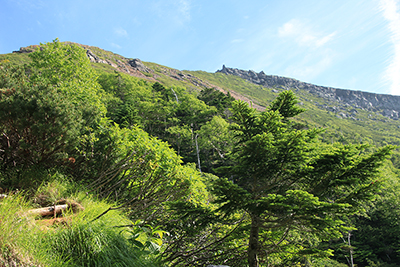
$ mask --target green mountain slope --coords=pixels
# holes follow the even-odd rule
[[[282,182],[268,178],[249,187],[263,187],[267,180],[274,189],[279,183],[282,191],[306,188],[310,182],[292,183],[287,178],[319,178],[315,171],[320,170],[330,187],[325,204],[332,206],[346,189],[359,186],[353,180],[345,181],[342,188],[331,182],[344,176],[366,178],[365,168],[374,167],[373,160],[360,165],[360,171],[352,172],[350,166],[358,161],[345,156],[326,161],[331,155],[347,154],[362,157],[387,144],[400,145],[399,127],[400,97],[324,87],[301,82],[294,79],[223,67],[215,73],[177,70],[166,66],[125,57],[100,48],[83,45],[66,45],[56,41],[29,55],[40,46],[31,46],[0,56],[0,98],[2,105],[0,146],[0,184],[6,193],[26,189],[34,196],[48,195],[47,205],[53,205],[62,197],[93,207],[96,197],[109,199],[109,209],[103,205],[87,216],[88,208],[79,215],[86,219],[75,229],[83,233],[102,233],[107,224],[114,226],[108,237],[116,246],[107,250],[111,254],[94,253],[90,246],[87,250],[93,257],[86,266],[95,266],[94,261],[106,261],[118,250],[126,251],[125,245],[132,241],[134,251],[128,254],[139,253],[138,266],[146,266],[157,259],[160,252],[166,266],[204,266],[218,259],[231,266],[243,266],[249,218],[236,213],[250,206],[238,203],[246,197],[242,191],[235,191],[251,180],[246,178],[238,183],[229,180],[247,175],[252,164],[263,174],[277,173]],[[306,259],[302,252],[335,250],[335,260],[345,263],[349,251],[337,237],[355,236],[355,256],[358,266],[367,266],[366,258],[376,262],[391,257],[400,263],[398,234],[385,244],[386,232],[400,231],[395,219],[400,213],[398,202],[400,153],[396,152],[374,179],[365,181],[348,199],[352,201],[365,193],[368,200],[376,197],[376,205],[362,201],[359,213],[351,215],[346,225],[355,225],[359,230],[344,228],[337,236],[319,240],[304,238],[299,227],[288,237],[281,253],[274,246],[281,233],[273,230],[274,236],[264,232],[271,240],[271,258],[275,266],[292,266]],[[51,242],[59,242],[58,253],[49,254],[46,247],[40,248],[45,258],[47,254],[60,261],[80,262],[82,252],[76,251],[72,259],[66,250],[84,242],[75,235],[69,238],[75,227],[65,227],[65,235],[48,238],[50,247],[54,247]],[[34,255],[36,250],[28,245],[30,236],[24,237],[21,230],[14,239],[0,236],[0,240],[11,240],[0,244],[0,264],[9,258],[14,261],[26,242],[28,255]],[[306,173],[301,164],[283,166],[282,162],[299,142],[299,155],[305,155],[314,149],[325,154],[310,161]],[[127,233],[119,231],[117,225],[107,223],[108,218],[96,215],[117,209],[121,201],[127,209],[120,216],[126,227],[134,227]],[[234,209],[225,211],[234,217],[219,218],[221,192],[226,189]],[[310,186],[310,194],[304,194],[304,204],[317,203],[319,190]],[[241,122],[253,136],[244,142],[236,142]],[[243,100],[260,112],[268,108],[272,117],[260,116],[244,103],[234,103],[233,99]],[[314,133],[314,127],[326,129],[319,137],[324,142],[307,142]],[[303,109],[307,110],[289,124],[279,114],[288,116]],[[274,217],[288,216],[289,221],[296,212],[276,210]],[[279,142],[267,147],[257,141],[259,137],[275,142],[274,132]],[[285,95],[291,98],[292,112],[278,99]],[[272,155],[278,155],[277,164],[267,169]],[[9,208],[0,203],[0,221]],[[377,147],[344,145],[349,144],[371,143]],[[266,128],[275,117],[278,127]],[[102,224],[93,231],[90,227],[94,221]],[[252,157],[246,162],[247,154],[237,155],[241,149]],[[311,211],[310,221],[321,212]],[[285,207],[293,207],[292,200],[288,198]],[[370,236],[370,229],[383,231]],[[11,219],[2,228],[14,226]],[[308,266],[329,266],[314,262]],[[9,202],[10,207],[25,205]],[[82,194],[90,188],[93,195]],[[162,236],[164,231],[172,234],[168,237]],[[11,233],[17,230],[6,230],[0,232]],[[7,65],[26,65],[22,68]],[[26,210],[33,206],[26,202]],[[322,257],[328,260],[329,253]]]
[[[305,89],[299,88],[292,78],[293,87],[280,85],[270,86],[263,86],[234,75],[227,75],[221,72],[211,73],[200,71],[181,71],[154,63],[142,62],[137,59],[130,59],[100,48],[84,45],[79,45],[87,49],[87,54],[93,65],[98,71],[111,73],[115,71],[123,72],[136,77],[152,82],[158,81],[165,86],[174,86],[183,87],[192,92],[196,93],[205,88],[215,88],[225,93],[229,92],[234,98],[252,102],[254,108],[261,110],[266,106],[283,90],[294,90],[301,103],[308,110],[301,116],[304,120],[316,126],[329,128],[326,135],[334,139],[339,138],[352,139],[356,142],[373,142],[380,145],[386,143],[400,145],[400,137],[398,133],[400,126],[400,121],[386,117],[378,112],[374,112],[351,104],[334,101],[330,98],[313,94]],[[36,47],[30,46],[8,54],[0,55],[0,61],[9,61],[16,64],[22,64],[29,61],[27,54]],[[390,99],[395,96],[385,96]]]
[[[167,87],[182,87],[192,93],[196,94],[201,90],[207,88],[214,88],[225,93],[229,92],[234,98],[251,102],[254,108],[261,110],[265,107],[283,90],[293,90],[303,106],[307,111],[300,117],[306,123],[327,129],[324,137],[333,141],[348,140],[355,142],[370,142],[378,145],[389,144],[400,145],[400,138],[398,131],[400,124],[400,120],[394,119],[389,116],[384,116],[381,108],[369,109],[363,108],[356,104],[347,103],[333,99],[328,95],[312,93],[304,88],[299,88],[299,81],[290,78],[280,77],[289,81],[288,85],[260,85],[235,75],[228,75],[221,72],[212,73],[201,71],[181,71],[154,63],[143,62],[138,59],[131,59],[100,48],[84,45],[79,45],[87,49],[87,54],[93,65],[100,73],[122,72],[150,82],[159,82]],[[33,50],[36,46],[30,46],[8,54],[0,55],[0,61],[9,61],[16,64],[22,64],[28,61],[27,53]],[[392,99],[397,97],[386,95],[377,95]],[[236,70],[243,74],[247,71]],[[357,91],[346,90],[352,93]],[[249,71],[250,74],[255,72]]]

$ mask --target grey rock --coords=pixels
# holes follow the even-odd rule
[[[139,71],[144,72],[150,72],[150,69],[145,66],[141,60],[136,58],[137,59],[133,59],[128,62],[131,66]]]
[[[20,50],[14,51],[12,52],[15,53],[29,53],[33,52],[33,49],[31,49],[27,47],[20,47]]]
[[[89,49],[88,48],[86,52],[87,56],[91,62],[95,63],[99,63],[108,64],[108,62],[102,59],[101,59],[97,56]]]

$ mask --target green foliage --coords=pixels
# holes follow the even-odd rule
[[[7,54],[1,54],[0,57],[0,64],[10,64],[14,66],[22,66],[30,62],[30,58],[29,58],[28,54],[22,53],[11,53]]]
[[[0,237],[1,265],[80,266],[154,266],[160,257],[169,266],[201,266],[218,263],[233,266],[253,265],[257,259],[260,265],[281,266],[339,266],[351,249],[357,266],[387,266],[398,264],[398,173],[398,153],[394,154],[383,172],[387,177],[379,178],[382,163],[393,148],[385,144],[400,144],[397,131],[399,124],[380,115],[334,103],[297,88],[298,101],[291,91],[254,85],[240,78],[219,73],[189,72],[185,79],[175,79],[176,70],[152,63],[144,63],[154,71],[145,75],[159,81],[155,83],[115,71],[110,65],[89,63],[84,46],[56,41],[31,48],[34,53],[0,55],[0,114],[0,186],[8,191],[14,188],[26,189],[35,206],[54,204],[60,198],[78,199],[85,207],[85,211],[72,220],[68,227],[52,227],[41,232],[29,218],[22,219],[12,213],[13,208],[20,214],[28,206],[19,194],[0,203]],[[234,102],[230,92],[235,95],[241,94],[268,109],[260,114],[242,102]],[[115,63],[125,58],[100,49],[89,47],[98,57]],[[354,115],[353,119],[339,118],[337,113],[320,108],[337,106]],[[224,89],[228,94],[209,88],[199,89],[191,83],[200,78],[207,84]],[[98,201],[82,193],[88,190],[111,202]],[[340,236],[351,232],[351,245],[343,243]],[[211,175],[215,168],[219,168],[221,178]],[[382,148],[376,149],[367,143],[374,143]],[[27,63],[25,67],[15,67]]]
[[[1,201],[0,208],[1,229],[0,240],[0,263],[5,266],[159,266],[154,255],[149,253],[150,249],[140,249],[131,242],[132,234],[128,234],[131,229],[142,236],[147,236],[154,244],[161,245],[161,235],[158,239],[152,235],[164,233],[159,229],[153,229],[152,233],[128,220],[122,211],[113,211],[92,223],[92,219],[105,209],[109,208],[113,204],[97,200],[91,195],[84,194],[81,188],[63,178],[61,174],[54,173],[51,182],[44,184],[39,189],[35,198],[42,198],[45,194],[49,199],[67,196],[81,203],[86,208],[79,213],[73,215],[68,212],[64,214],[66,224],[62,224],[50,226],[39,226],[31,216],[27,216],[27,210],[29,206],[22,193],[14,195],[10,195]]]
[[[225,94],[215,89],[210,88],[206,88],[206,89],[201,90],[198,96],[198,98],[206,103],[207,105],[216,107],[218,111],[219,115],[224,115],[232,105],[232,103],[235,99],[231,96],[229,92],[225,95]]]
[[[189,166],[182,166],[180,158],[176,154],[167,144],[154,137],[149,136],[146,132],[137,127],[121,128],[116,124],[113,125],[106,121],[104,125],[99,129],[92,145],[87,145],[87,150],[80,153],[86,158],[75,175],[86,181],[92,181],[90,188],[96,191],[99,196],[112,198],[125,204],[137,218],[142,218],[147,222],[155,219],[163,209],[163,202],[186,198],[196,202],[202,201],[207,194],[202,180],[197,171]],[[191,192],[190,197],[187,195]]]
[[[323,259],[318,259],[311,263],[311,266],[330,267],[347,267],[348,265],[341,263],[338,262],[330,259],[325,258]]]
[[[160,253],[161,247],[163,243],[163,235],[168,234],[165,230],[161,230],[159,226],[155,227],[148,225],[141,226],[139,220],[132,225],[131,229],[126,231],[132,236],[128,239],[130,243],[135,246],[143,253],[156,255]]]
[[[61,164],[63,159],[68,158],[68,154],[77,144],[77,140],[83,125],[82,118],[72,103],[61,93],[54,86],[40,82],[32,84],[28,79],[24,69],[3,64],[0,68],[0,113],[3,114],[0,118],[1,143],[0,158],[2,162],[2,168],[5,169],[16,166],[20,168],[40,164],[47,166],[51,166],[57,164]]]
[[[99,114],[107,112],[102,99],[102,94],[97,80],[97,76],[95,72],[91,67],[89,59],[87,57],[84,49],[74,44],[62,43],[57,38],[51,43],[41,44],[39,48],[34,52],[28,55],[33,60],[30,66],[33,71],[31,75],[31,79],[33,83],[45,82],[55,86],[67,96],[82,114],[87,124],[91,124],[94,120],[98,119]]]
[[[102,73],[99,77],[98,81],[101,86],[106,92],[114,97],[112,100],[108,102],[107,111],[107,116],[119,124],[124,126],[135,125],[144,125],[144,118],[139,114],[143,114],[155,107],[146,106],[147,102],[151,102],[152,96],[151,87],[145,83],[141,82],[139,79],[118,73],[110,74],[106,74]]]
[[[203,161],[203,168],[207,170],[213,170],[213,168],[216,168],[226,164],[226,160],[228,155],[231,151],[233,146],[233,135],[229,128],[229,123],[222,118],[218,116],[214,116],[212,119],[202,126],[198,132],[199,138],[199,145],[201,149],[201,157],[204,159],[208,159]]]
[[[61,257],[67,266],[153,266],[153,264],[145,263],[143,259],[140,259],[140,254],[136,252],[133,246],[129,244],[126,238],[107,225],[96,223],[97,224],[75,225],[71,228],[61,229],[54,234],[51,238],[49,252]]]
[[[161,139],[168,142],[183,158],[184,162],[192,162],[196,161],[196,152],[194,139],[196,130],[198,130],[217,113],[216,109],[207,105],[188,92],[183,88],[177,87],[172,87],[168,88],[157,82],[153,84],[148,83],[127,75],[115,74],[104,74],[100,76],[99,81],[104,90],[115,98],[109,102],[108,111],[108,116],[123,127],[139,126],[151,135],[156,136]]]
[[[305,109],[298,106],[295,104],[298,104],[298,101],[294,95],[291,91],[283,91],[270,105],[270,110],[274,111],[278,111],[284,118],[290,118],[296,116],[305,111]]]
[[[71,193],[70,184],[65,182],[62,183],[55,181],[50,184],[59,189],[58,194],[62,195],[67,193],[83,205],[85,209],[70,219],[68,228],[61,225],[53,232],[49,231],[43,238],[48,241],[44,242],[44,249],[48,250],[48,254],[55,259],[61,258],[63,262],[70,264],[70,266],[108,266],[112,265],[121,266],[154,266],[156,261],[153,255],[149,254],[147,250],[141,250],[130,241],[133,235],[129,234],[130,229],[134,230],[138,233],[146,232],[140,228],[140,226],[128,219],[125,212],[121,210],[113,210],[106,214],[98,218],[99,214],[117,204],[107,201],[101,201],[89,194],[84,194],[81,187],[76,187],[76,193]],[[149,260],[155,262],[151,265]]]
[[[245,102],[235,102],[233,108],[233,118],[236,123],[232,128],[237,138],[233,155],[233,166],[221,169],[230,180],[218,180],[215,184],[214,191],[217,197],[216,202],[221,204],[220,211],[228,216],[239,210],[245,210],[251,218],[251,228],[249,236],[248,262],[250,266],[256,266],[262,250],[273,253],[277,245],[287,238],[289,232],[295,230],[310,233],[323,240],[338,238],[341,234],[340,230],[346,229],[341,218],[352,214],[360,209],[363,202],[370,199],[377,188],[373,182],[383,161],[390,153],[393,147],[384,147],[376,152],[363,155],[364,146],[351,146],[335,145],[325,149],[316,144],[316,137],[320,131],[315,129],[297,130],[288,118],[299,113],[303,110],[293,107],[296,102],[292,92],[289,91],[281,94],[268,110],[258,115]],[[283,231],[279,242],[264,236],[260,229],[269,230],[274,232]],[[318,254],[319,250],[312,247],[313,254]],[[262,244],[259,240],[266,240]]]
[[[240,234],[245,230],[242,223],[245,218],[242,216],[238,216],[232,220],[225,221],[220,219],[212,206],[208,205],[207,206],[185,202],[173,202],[168,205],[168,211],[170,219],[166,225],[169,235],[166,239],[166,246],[162,256],[163,262],[172,266],[206,266],[210,264],[221,263],[227,264],[232,267],[237,266],[245,266],[244,254],[245,256],[246,239],[240,239]]]
[[[355,248],[354,258],[359,266],[382,266],[399,265],[400,259],[398,252],[400,243],[400,230],[398,220],[400,213],[399,204],[400,206],[400,199],[398,195],[399,186],[398,179],[398,175],[391,172],[389,168],[385,169],[386,178],[382,192],[377,196],[377,200],[371,205],[367,207],[364,215],[358,217],[355,223],[357,230],[352,233],[352,244]],[[342,256],[339,253],[338,257]]]

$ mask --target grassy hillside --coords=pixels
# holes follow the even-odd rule
[[[332,141],[343,140],[351,141],[356,143],[361,142],[369,142],[378,145],[389,144],[400,145],[400,137],[398,133],[400,126],[400,121],[389,119],[381,115],[371,113],[367,111],[349,106],[346,107],[349,114],[353,114],[353,118],[344,118],[336,112],[326,111],[318,106],[338,106],[340,103],[330,101],[314,95],[302,90],[293,89],[301,104],[307,111],[300,115],[301,119],[311,125],[326,128],[327,132],[324,136]],[[223,73],[209,73],[201,71],[195,71],[190,73],[219,87],[227,91],[233,91],[249,98],[255,103],[265,107],[284,89],[280,88],[268,88],[253,84],[236,76],[221,74]]]
[[[295,93],[301,104],[307,110],[299,117],[304,123],[318,127],[326,128],[326,134],[323,135],[326,140],[336,141],[345,140],[348,142],[363,143],[367,142],[379,145],[389,144],[400,145],[400,137],[397,132],[400,127],[400,121],[389,119],[381,115],[350,106],[342,107],[335,112],[329,111],[324,107],[336,107],[341,105],[340,103],[331,101],[314,95],[303,90],[295,89]],[[284,89],[280,87],[274,88],[268,88],[258,85],[249,82],[236,76],[219,73],[210,73],[202,71],[181,71],[154,63],[147,62],[142,63],[152,71],[148,73],[143,73],[142,79],[152,82],[157,81],[167,87],[177,87],[182,88],[196,95],[201,90],[205,88],[217,88],[226,92],[230,92],[235,98],[251,101],[256,106],[265,107]],[[107,64],[103,63],[91,63],[99,73],[111,73],[122,70],[116,66],[120,63],[129,60],[121,56],[100,48],[81,45],[86,49],[90,49],[99,59],[107,61],[112,63]],[[20,65],[31,61],[26,53],[11,53],[9,54],[0,55],[0,62],[7,62]],[[347,110],[348,118],[344,117],[340,114],[343,110]]]

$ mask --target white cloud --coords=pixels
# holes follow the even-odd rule
[[[337,33],[336,31],[332,32],[328,34],[315,30],[312,25],[297,19],[292,19],[278,28],[278,37],[280,37],[282,42],[282,47],[286,47],[288,53],[286,60],[285,76],[293,77],[305,81],[310,81],[328,69],[334,62],[336,52],[327,44],[333,40]]]
[[[191,0],[180,0],[164,1],[160,1],[154,2],[152,5],[156,14],[162,18],[174,21],[175,24],[181,25],[185,25],[185,23],[191,20]]]
[[[190,10],[191,10],[190,2],[187,0],[180,0],[178,4],[178,9],[179,13],[183,16],[185,20],[190,20],[191,18]]]
[[[315,59],[311,56],[305,57],[302,62],[300,62],[297,64],[293,64],[287,67],[285,71],[289,77],[294,77],[298,79],[307,81],[317,76],[331,66],[333,59],[333,52],[329,49],[318,55],[317,60],[312,60]]]
[[[278,30],[278,36],[282,38],[290,38],[295,40],[295,42],[302,46],[320,47],[331,41],[336,34],[336,32],[331,33],[326,35],[316,32],[309,26],[303,22],[297,19],[292,19],[281,26]]]
[[[40,9],[46,6],[44,2],[41,0],[9,0],[9,2],[14,3],[15,3],[19,6],[24,8],[25,9]]]
[[[384,17],[388,22],[388,28],[390,32],[390,36],[393,47],[393,54],[389,65],[386,70],[385,78],[390,84],[390,94],[400,95],[400,14],[398,8],[398,2],[394,0],[380,0],[380,7]]]
[[[126,37],[128,36],[128,32],[124,29],[121,27],[117,27],[119,28],[114,28],[114,34],[115,34],[120,37]]]
[[[121,49],[122,47],[119,45],[115,43],[111,43],[111,46],[117,48],[117,49]]]
[[[284,37],[292,36],[297,34],[296,31],[297,26],[299,22],[298,20],[294,19],[293,19],[286,23],[278,29],[279,36]]]
[[[235,39],[231,40],[231,43],[240,43],[244,42],[244,39]]]
[[[336,32],[334,32],[330,34],[322,37],[318,39],[314,40],[316,41],[316,46],[319,47],[324,45],[333,39],[333,38],[336,34]]]

